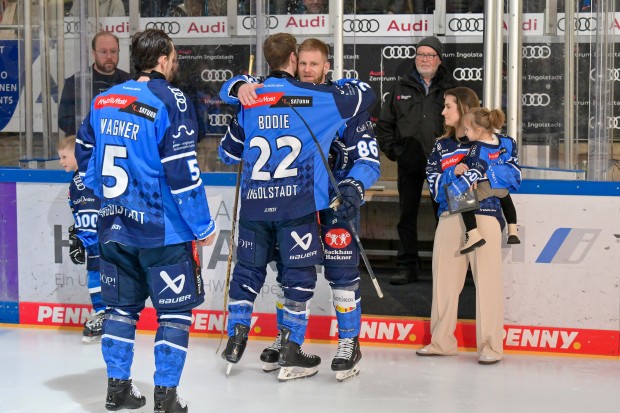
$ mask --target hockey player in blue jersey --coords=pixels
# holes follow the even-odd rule
[[[349,210],[334,211],[329,208],[320,212],[320,217],[324,254],[325,277],[332,288],[333,302],[338,324],[338,349],[331,366],[338,380],[342,381],[357,374],[359,370],[358,362],[361,358],[359,335],[361,323],[361,309],[359,259],[359,249],[350,232],[348,221],[352,221],[359,228],[359,206],[355,205]],[[372,186],[380,175],[379,154],[368,112],[364,111],[347,121],[338,132],[338,138],[332,142],[329,153],[329,165],[337,183],[347,179],[355,179],[361,181],[365,188]],[[317,84],[331,83],[325,79],[330,67],[328,59],[328,47],[320,40],[311,38],[303,41],[298,48],[298,59],[297,74],[301,81]],[[267,372],[279,369],[278,360],[281,344],[281,330],[284,308],[280,290],[276,307],[277,322],[279,332],[273,343],[263,351],[260,358],[264,362],[263,370]],[[256,98],[255,91],[260,85],[249,83],[238,88],[239,98],[251,104]],[[282,266],[276,256],[278,272],[277,283],[281,285]],[[228,100],[229,96],[222,96],[227,103],[237,103]]]
[[[136,325],[147,298],[151,299],[157,313],[159,326],[155,335],[154,357],[155,361],[154,394],[155,412],[187,412],[187,404],[176,394],[186,357],[193,309],[205,300],[197,247],[211,244],[215,237],[215,223],[211,217],[196,155],[197,121],[194,109],[183,92],[168,83],[174,74],[176,53],[173,43],[163,31],[151,29],[136,33],[132,39],[132,59],[138,78],[113,87],[93,100],[90,114],[79,129],[76,150],[80,174],[86,185],[92,187],[101,200],[98,232],[100,241],[102,293],[107,309],[103,328],[102,351],[107,366],[108,382],[106,405],[107,410],[136,409],[145,405],[145,399],[130,380]]]
[[[495,134],[495,131],[500,129],[504,124],[505,116],[501,109],[489,110],[485,108],[474,108],[463,116],[463,123],[468,140],[473,143],[463,161],[468,168],[466,172],[450,186],[449,190],[457,195],[476,184],[479,201],[494,196],[500,200],[501,208],[507,222],[508,230],[507,244],[516,244],[520,243],[517,233],[517,212],[508,191],[517,191],[521,182],[521,172],[518,166],[518,158],[516,142],[508,136]],[[466,254],[481,246],[486,242],[478,231],[474,211],[461,212],[466,231],[464,244],[460,252]],[[504,164],[510,166],[508,174],[490,173],[489,166]]]
[[[312,296],[316,280],[316,270],[314,265],[322,262],[323,254],[316,211],[327,208],[330,200],[327,172],[323,165],[316,146],[301,116],[311,125],[323,153],[327,152],[336,132],[348,119],[369,107],[374,102],[374,94],[368,86],[353,79],[341,87],[302,83],[293,78],[297,66],[296,39],[289,34],[279,33],[269,37],[264,44],[265,57],[273,71],[264,83],[254,104],[245,106],[232,121],[219,149],[221,158],[227,163],[244,162],[241,180],[239,234],[237,249],[237,263],[234,269],[230,290],[228,331],[229,339],[222,356],[231,365],[239,361],[246,346],[254,300],[265,280],[267,263],[274,259],[277,244],[282,267],[283,307],[281,348],[278,363],[282,367],[278,377],[283,381],[316,374],[320,360],[319,356],[307,355],[301,350],[307,323],[307,304]],[[340,187],[344,200],[342,209],[353,203],[359,205],[363,196],[363,183],[351,179]],[[221,94],[228,94],[228,84],[222,88]]]
[[[87,275],[87,285],[94,313],[92,318],[84,323],[82,342],[86,343],[99,342],[101,338],[103,322],[106,307],[101,296],[101,285],[99,269],[99,249],[97,233],[97,223],[100,201],[94,194],[92,190],[84,185],[77,171],[78,167],[75,157],[76,136],[72,135],[61,139],[57,145],[57,149],[60,164],[66,172],[74,172],[69,188],[68,200],[74,219],[74,224],[69,227],[70,257],[73,263],[78,265],[86,263]]]

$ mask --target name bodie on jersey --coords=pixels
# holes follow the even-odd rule
[[[350,118],[360,111],[365,110],[374,102],[374,94],[368,85],[353,80],[340,86],[315,85],[301,82],[285,75],[267,78],[263,88],[257,90],[258,100],[254,105],[243,108],[231,123],[220,145],[220,155],[225,163],[244,162],[241,180],[241,214],[245,219],[274,221],[297,218],[328,207],[329,198],[328,176],[315,143],[303,121],[288,105],[293,106],[305,120],[317,138],[324,154],[328,153],[330,144],[339,128]]]
[[[101,243],[113,241],[132,246],[151,248],[205,238],[215,231],[215,224],[211,219],[196,157],[196,149],[198,130],[193,105],[181,91],[162,79],[153,79],[147,82],[130,81],[113,87],[93,100],[89,117],[85,119],[78,133],[76,151],[80,173],[86,185],[92,188],[101,201],[99,216],[99,235]]]

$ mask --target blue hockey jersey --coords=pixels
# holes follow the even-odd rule
[[[472,144],[468,142],[463,144],[452,137],[438,139],[428,159],[426,170],[428,185],[429,189],[434,200],[439,204],[438,215],[448,210],[448,206],[443,187],[463,178],[455,175],[454,170],[455,166],[463,161],[469,152]],[[499,199],[495,197],[491,197],[480,201],[480,208],[474,212],[477,214],[494,216],[499,220],[501,227],[505,223],[501,209]],[[501,164],[489,165],[487,174],[496,175],[500,175],[509,174],[514,167],[511,160],[508,164]]]
[[[337,182],[347,178],[355,179],[361,182],[367,190],[380,178],[380,168],[379,151],[372,124],[368,111],[364,110],[359,113],[346,122],[338,131],[335,137],[343,143],[347,150],[348,161],[346,166],[342,166],[332,171]],[[220,92],[220,97],[226,104],[239,104],[239,100],[232,92],[233,87],[239,82],[248,83],[255,83],[264,82],[264,78],[244,75],[239,75],[225,82]],[[328,81],[326,85],[332,85],[332,81]]]
[[[84,185],[77,171],[73,176],[69,188],[68,201],[75,221],[76,235],[82,242],[85,248],[90,249],[91,246],[98,244],[97,229],[98,214],[100,209],[100,202],[99,198],[95,196],[93,190]]]
[[[244,107],[232,121],[220,145],[219,152],[223,161],[230,164],[244,161],[241,182],[241,216],[250,220],[280,220],[297,218],[328,207],[329,198],[328,175],[305,121],[316,137],[324,154],[328,153],[329,147],[336,133],[351,117],[368,108],[374,101],[375,95],[368,85],[352,80],[341,85],[317,85],[301,82],[282,72],[276,72],[265,80],[263,88],[257,90],[258,102],[250,107]],[[222,91],[226,94],[229,86],[225,84]],[[290,106],[294,107],[298,114]]]
[[[215,223],[211,218],[196,156],[198,128],[193,106],[182,92],[163,79],[153,79],[147,82],[130,81],[113,87],[93,100],[90,113],[78,131],[76,153],[80,175],[86,185],[92,188],[101,201],[98,232],[101,243],[113,241],[132,246],[152,248],[205,238],[215,231]]]
[[[470,149],[464,160],[469,168],[460,178],[466,181],[470,187],[475,182],[479,180],[488,180],[490,184],[491,188],[505,188],[512,192],[517,191],[521,183],[521,171],[518,165],[518,150],[516,142],[512,138],[505,135],[495,135],[499,141],[498,145],[479,141],[472,142]],[[507,165],[507,168],[489,168],[493,165]]]

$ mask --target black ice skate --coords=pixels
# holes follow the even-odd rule
[[[222,358],[228,361],[226,376],[229,375],[233,365],[239,362],[243,354],[247,344],[248,339],[249,327],[241,324],[236,324],[234,328],[235,334],[228,339],[226,347],[221,354]]]
[[[260,360],[263,361],[263,372],[271,372],[276,370],[280,368],[278,362],[281,346],[281,339],[282,333],[279,331],[277,336],[272,344],[263,350],[262,354],[260,356]]]
[[[94,315],[92,319],[85,322],[84,324],[82,342],[87,343],[95,343],[101,341],[101,337],[103,333],[103,324],[105,313],[102,311]]]
[[[310,377],[318,373],[318,365],[322,362],[319,356],[305,354],[302,350],[300,345],[294,342],[289,340],[291,332],[286,328],[282,328],[281,346],[278,363],[281,368],[277,378],[282,382],[300,378]]]
[[[138,409],[146,404],[146,398],[141,395],[137,387],[133,385],[131,379],[124,380],[109,378],[108,381],[107,393],[105,406],[108,411],[116,411],[126,409]]]
[[[188,413],[187,402],[178,396],[176,387],[171,387],[157,386],[156,384],[154,392],[154,413]]]
[[[336,375],[337,380],[341,382],[358,374],[360,370],[358,363],[361,359],[362,356],[358,337],[351,338],[342,338],[338,340],[338,346],[336,355],[332,361],[331,368],[332,370],[337,372]]]

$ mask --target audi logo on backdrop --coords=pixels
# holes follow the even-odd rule
[[[524,93],[522,96],[522,104],[525,106],[548,106],[550,103],[550,96],[545,93]]]
[[[484,18],[453,18],[449,20],[448,26],[451,31],[458,32],[480,32],[484,30]]]
[[[359,79],[359,76],[358,72],[354,69],[343,69],[343,78],[352,78]],[[333,73],[334,71],[330,69],[327,73],[327,76],[333,78]]]
[[[246,29],[256,29],[256,17],[246,16],[242,21],[242,26]],[[265,16],[265,24],[266,28],[270,29],[274,29],[278,26],[279,22],[278,18],[274,16]]]
[[[456,68],[453,73],[454,79],[458,81],[482,81],[482,68]]]
[[[206,69],[202,71],[201,76],[202,80],[206,82],[222,82],[226,81],[230,79],[234,76],[232,71],[227,69]]]
[[[164,31],[167,34],[178,34],[180,31],[180,25],[178,22],[170,21],[160,21],[156,22],[150,22],[146,24],[145,29],[155,29]]]
[[[580,17],[574,19],[574,25],[576,31],[593,31],[597,29],[597,19],[594,17]],[[566,26],[566,20],[563,16],[562,18],[558,20],[558,29],[565,32]]]
[[[228,114],[210,114],[208,115],[209,123],[212,126],[227,126],[232,118],[232,115]]]
[[[413,46],[387,46],[382,49],[382,56],[388,59],[395,59],[414,58],[416,54],[416,48]]]
[[[620,129],[620,116],[615,116],[617,117],[608,117],[608,129]],[[592,130],[595,127],[594,118],[595,117],[591,117],[589,120],[589,126]]]
[[[608,69],[608,80],[619,81],[620,79],[620,69],[616,68],[614,69]],[[593,81],[597,80],[596,79],[596,69],[592,69],[590,72],[590,79]]]
[[[64,34],[69,34],[78,33],[80,29],[80,22],[78,21],[65,21],[64,24]]]
[[[364,33],[373,33],[378,31],[380,27],[379,21],[375,19],[345,19],[343,22],[343,31],[349,33],[349,32]]]
[[[548,59],[551,55],[551,51],[550,47],[545,45],[541,46],[536,46],[526,45],[528,46],[523,46],[522,51],[522,57],[525,59]]]

